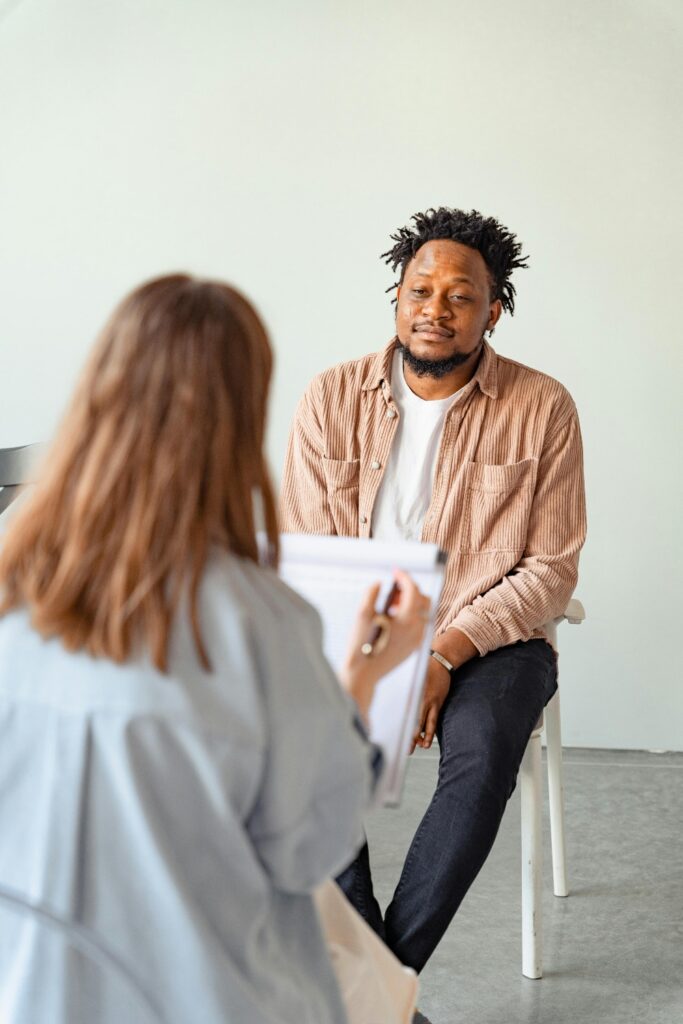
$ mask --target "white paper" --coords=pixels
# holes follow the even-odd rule
[[[386,804],[399,801],[408,753],[416,725],[433,632],[433,621],[442,587],[444,567],[441,554],[436,545],[413,542],[389,543],[364,539],[285,534],[281,538],[280,576],[315,607],[323,620],[325,653],[335,670],[339,669],[346,653],[349,638],[363,594],[374,583],[379,582],[383,585],[377,605],[381,607],[393,581],[392,569],[399,568],[411,574],[422,592],[431,598],[432,619],[427,624],[421,648],[378,683],[369,713],[370,734],[373,741],[382,747],[387,764],[381,786],[381,797]]]

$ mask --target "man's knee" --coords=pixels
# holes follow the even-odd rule
[[[446,724],[440,735],[441,752],[439,776],[440,786],[450,786],[465,782],[474,798],[484,798],[487,794],[506,800],[514,789],[516,777],[528,738],[526,723],[518,723],[512,728],[507,715],[498,715],[489,706],[478,704],[466,705],[451,709],[454,720]]]

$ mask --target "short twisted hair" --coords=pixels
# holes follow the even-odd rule
[[[528,257],[522,255],[522,246],[515,236],[494,217],[483,217],[476,209],[469,212],[443,207],[412,215],[413,226],[404,226],[390,236],[396,244],[380,257],[395,271],[400,268],[399,278],[387,291],[392,291],[402,283],[408,264],[425,243],[435,240],[450,240],[477,250],[481,255],[488,269],[492,283],[493,298],[501,301],[504,310],[513,315],[515,302],[516,289],[510,278],[514,269],[527,267]]]

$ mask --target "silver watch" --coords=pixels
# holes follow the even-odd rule
[[[449,661],[438,652],[432,649],[431,648],[430,653],[431,657],[433,658],[446,669],[449,673],[453,672],[454,668]]]

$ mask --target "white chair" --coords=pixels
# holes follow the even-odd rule
[[[34,480],[37,464],[42,456],[46,447],[43,443],[37,443],[28,445],[10,448],[0,448],[0,515],[5,511],[13,500],[18,497],[22,486]]]
[[[547,706],[531,736],[520,769],[522,866],[522,973],[526,978],[537,979],[542,977],[542,845],[541,838],[542,788],[541,754],[542,733],[545,728],[547,758],[554,896],[565,897],[569,894],[567,881],[560,712],[559,689]],[[553,647],[557,650],[557,626],[565,620],[572,624],[580,624],[585,618],[585,611],[580,601],[572,598],[563,614],[545,627]]]

